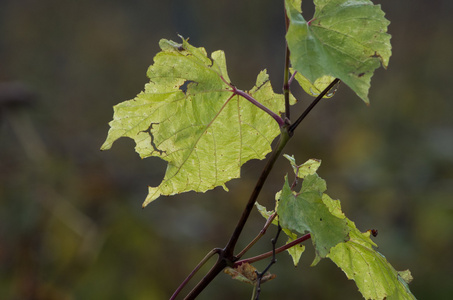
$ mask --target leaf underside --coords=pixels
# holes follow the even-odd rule
[[[368,93],[370,86],[370,81],[375,69],[382,65],[386,69],[391,54],[390,35],[386,33],[389,23],[379,5],[374,5],[370,0],[314,0],[315,8],[315,14],[311,20],[306,21],[301,14],[301,0],[286,0],[285,5],[290,24],[286,37],[291,54],[291,61],[294,68],[309,81],[314,84],[317,79],[327,76],[338,78],[346,84],[365,102],[369,104]]]
[[[109,124],[111,128],[101,150],[110,149],[115,141],[121,137],[129,137],[136,142],[135,150],[143,158],[155,156],[168,162],[164,179],[158,187],[150,187],[144,206],[162,195],[171,195],[192,190],[202,192],[221,186],[227,190],[225,183],[231,179],[240,177],[240,167],[246,162],[252,159],[263,159],[271,150],[271,143],[280,132],[278,124],[267,114],[243,98],[235,96],[225,81],[229,82],[224,51],[214,51],[209,59],[204,48],[196,48],[183,39],[182,44],[163,39],[160,43],[161,51],[154,57],[154,64],[149,67],[147,74],[150,79],[144,90],[132,100],[123,102],[115,106],[113,120]],[[275,113],[284,110],[283,95],[274,94],[267,73],[263,70],[257,77],[256,86],[248,93]]]

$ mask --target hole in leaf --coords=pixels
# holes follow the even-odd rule
[[[198,84],[197,82],[190,80],[186,80],[183,85],[182,85],[178,88],[185,94],[186,94],[188,89],[189,85],[193,83]]]
[[[154,142],[154,137],[151,131],[153,129],[153,125],[159,125],[159,123],[151,123],[148,129],[139,132],[144,132],[149,134],[151,139],[150,144],[151,142],[151,146],[154,150],[154,151],[159,153],[159,155],[166,154],[166,151],[160,150],[157,147]]]

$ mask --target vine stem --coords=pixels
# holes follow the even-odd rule
[[[299,125],[302,121],[319,102],[336,84],[340,82],[340,79],[336,78],[330,83],[328,87],[323,90],[317,97],[301,115],[294,123],[289,126],[289,133],[291,136],[294,132],[294,131]]]
[[[290,93],[290,87],[291,81],[289,78],[290,55],[290,52],[287,41],[286,43],[285,56],[284,78],[283,87],[283,91],[285,102],[285,118],[289,120],[290,120],[290,103],[289,99]],[[289,18],[288,18],[285,5],[284,4],[285,16],[285,27],[287,33],[289,26]]]
[[[223,81],[232,89],[233,94],[244,98],[271,116],[280,125],[281,134],[277,146],[271,155],[259,178],[251,195],[230,239],[224,249],[213,249],[196,267],[175,292],[171,299],[175,298],[181,290],[194,275],[207,261],[211,257],[215,254],[219,254],[218,260],[210,270],[194,288],[190,292],[185,299],[195,299],[226,266],[238,265],[245,262],[254,262],[269,257],[273,255],[275,260],[275,254],[286,250],[310,238],[310,234],[305,235],[277,249],[274,246],[272,251],[250,259],[238,261],[241,256],[262,236],[272,221],[268,221],[260,234],[242,251],[236,256],[234,256],[234,250],[240,236],[266,180],[276,161],[289,140],[293,135],[295,130],[302,121],[327,92],[339,82],[339,79],[335,79],[309,106],[297,120],[295,123],[290,125],[290,84],[294,78],[295,72],[289,79],[290,51],[286,42],[285,57],[285,64],[283,90],[285,102],[285,114],[283,118],[260,103],[249,94],[237,88],[220,76]],[[289,21],[285,8],[285,23],[287,32],[289,25]]]
[[[211,250],[199,263],[194,269],[181,284],[175,291],[171,297],[170,300],[174,300],[180,292],[184,287],[196,273],[212,256],[220,252],[221,249],[217,248]]]
[[[276,148],[272,153],[267,163],[258,180],[240,219],[237,224],[236,228],[231,237],[224,250],[227,255],[233,255],[233,252],[240,235],[251,212],[254,206],[260,192],[274,164],[289,140],[290,138],[286,126],[282,130],[279,141]]]
[[[272,154],[267,163],[259,179],[243,213],[230,240],[224,250],[227,256],[232,256],[234,248],[251,211],[262,188],[276,160],[279,156],[289,140],[293,136],[294,131],[301,122],[324,96],[327,92],[335,86],[340,81],[337,77],[328,87],[323,90],[320,94],[301,115],[294,124],[283,127],[279,142],[276,149]]]
[[[251,212],[265,182],[274,164],[289,140],[293,135],[295,130],[301,122],[323,97],[326,93],[341,80],[336,79],[326,88],[320,94],[301,115],[294,124],[290,125],[286,124],[280,127],[281,133],[277,146],[272,153],[258,180],[242,214],[230,239],[224,249],[218,250],[219,257],[217,261],[211,269],[192,290],[186,297],[187,300],[195,299],[226,266],[233,266],[238,263],[251,262],[257,261],[272,255],[272,252],[263,254],[254,258],[246,260],[238,261],[238,258],[234,256],[234,249]],[[275,250],[277,254],[309,238],[311,236],[308,234]]]
[[[265,234],[269,226],[270,226],[277,215],[278,214],[274,213],[268,218],[263,228],[260,232],[244,249],[238,254],[236,256],[237,259],[241,258],[260,238]]]
[[[185,299],[189,300],[191,299],[195,299],[218,274],[228,265],[232,266],[237,259],[234,255],[234,249],[251,212],[263,186],[275,162],[280,155],[290,138],[287,129],[287,125],[280,129],[282,132],[277,146],[271,155],[258,180],[252,193],[240,218],[230,239],[224,249],[220,251],[218,260],[212,268],[192,290]]]
[[[282,230],[282,229],[279,223],[278,225],[278,229],[275,238],[271,239],[272,247],[272,258],[270,262],[266,268],[261,272],[257,272],[257,281],[255,286],[256,288],[256,293],[255,300],[259,300],[259,298],[261,290],[261,283],[264,275],[270,270],[271,266],[277,262],[275,249],[278,238]]]

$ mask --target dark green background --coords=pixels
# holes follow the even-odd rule
[[[189,38],[192,44],[205,47],[209,53],[218,49],[225,50],[231,79],[241,90],[251,88],[259,71],[268,68],[275,91],[281,91],[284,56],[283,1],[257,0],[126,1],[6,0],[0,1],[0,83],[22,82],[34,94],[32,106],[20,107],[2,105],[0,127],[0,299],[166,299],[203,256],[212,248],[225,246],[263,165],[262,161],[251,161],[243,167],[242,179],[228,183],[229,194],[219,189],[203,194],[190,193],[159,199],[143,210],[141,204],[147,193],[147,185],[157,185],[163,176],[166,165],[157,159],[140,160],[130,140],[122,139],[109,151],[100,153],[99,148],[106,136],[115,104],[134,97],[147,81],[145,73],[158,49],[159,38],[178,39],[177,33]],[[388,70],[379,69],[372,80],[369,108],[343,84],[333,99],[322,102],[302,125],[286,151],[301,162],[313,157],[324,161],[318,173],[327,180],[329,196],[342,199],[343,211],[363,230],[377,228],[379,249],[398,270],[410,268],[415,279],[410,287],[418,299],[451,299],[453,292],[453,201],[453,110],[452,93],[453,3],[449,1],[379,1],[391,22],[393,53]],[[356,288],[332,262],[323,259],[316,268],[309,267],[314,255],[310,242],[299,266],[295,269],[288,254],[281,254],[272,270],[278,277],[263,286],[262,299],[362,299]],[[251,288],[221,274],[199,299],[250,299]],[[275,192],[281,188],[284,174],[291,172],[288,162],[281,158],[259,200],[271,208]],[[241,241],[242,246],[259,231],[264,221],[255,211]],[[272,230],[249,255],[270,250]],[[294,89],[300,102],[293,114],[303,110],[311,98]],[[314,10],[305,1],[304,13],[308,19]],[[256,265],[263,269],[267,261]]]

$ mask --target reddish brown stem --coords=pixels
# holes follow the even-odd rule
[[[307,234],[287,244],[276,249],[275,250],[275,254],[280,253],[288,249],[305,241],[311,238],[311,234]],[[268,252],[251,258],[240,260],[236,262],[235,261],[234,267],[236,267],[244,263],[248,263],[250,264],[261,260],[272,256],[274,251],[270,251]]]

